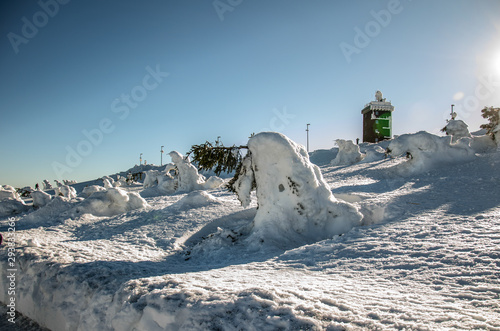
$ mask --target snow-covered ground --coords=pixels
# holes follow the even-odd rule
[[[243,208],[235,195],[223,188],[147,197],[145,207],[109,216],[79,215],[72,203],[56,205],[58,213],[35,211],[39,216],[16,215],[16,309],[51,330],[299,330],[417,329],[426,330],[449,329],[481,329],[500,330],[500,151],[480,154],[454,163],[442,163],[414,172],[401,172],[411,160],[383,158],[347,166],[330,166],[335,153],[322,152],[321,172],[336,198],[354,204],[363,215],[362,224],[341,235],[309,244],[285,249],[269,244],[249,245],[238,230],[250,224],[256,215],[256,197],[253,193],[249,208]],[[5,245],[0,254],[1,279],[7,278],[7,251]],[[0,283],[0,301],[8,303],[7,282]],[[143,189],[139,184],[120,188],[139,194]],[[8,227],[8,217],[0,219],[0,232],[5,233]]]

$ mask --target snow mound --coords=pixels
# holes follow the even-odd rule
[[[119,188],[109,188],[105,191],[101,191],[95,192],[77,206],[76,206],[74,210],[76,214],[91,214],[95,216],[111,216],[127,212],[136,209],[144,208],[148,206],[147,202],[138,194],[134,192],[128,192]]]
[[[404,134],[391,141],[388,148],[390,154],[395,156],[402,155],[407,155],[408,161],[397,166],[401,176],[425,172],[437,165],[443,165],[471,161],[475,156],[475,152],[470,146],[471,138],[461,138],[456,143],[452,143],[452,136],[440,137],[424,131],[413,134]]]
[[[173,205],[179,208],[197,208],[207,206],[214,203],[220,203],[218,199],[205,191],[194,191],[189,193]]]
[[[310,162],[308,155],[304,147],[295,143],[282,134],[274,132],[264,132],[251,137],[248,143],[249,153],[245,157],[237,180],[233,185],[243,206],[249,205],[251,191],[255,180],[258,203],[258,209],[254,220],[252,232],[248,239],[252,242],[270,242],[278,246],[287,247],[314,242],[347,232],[353,227],[360,224],[362,216],[354,206],[345,202],[337,201],[332,194],[318,167]]]
[[[17,200],[21,201],[21,198],[17,192],[12,186],[8,185],[4,185],[0,187],[0,200],[10,199]]]
[[[492,137],[488,135],[483,135],[477,136],[473,135],[472,137],[471,148],[477,153],[488,153],[493,152],[497,149],[497,145]]]
[[[23,212],[27,210],[28,206],[24,202],[16,191],[12,186],[8,185],[4,185],[0,187],[0,217],[14,214]]]
[[[76,191],[73,187],[66,185],[60,185],[54,189],[55,191],[55,195],[58,196],[62,196],[70,199],[75,198],[77,197]]]
[[[337,139],[336,142],[339,147],[339,151],[336,157],[331,162],[331,166],[340,166],[351,165],[360,161],[363,159],[363,155],[360,152],[359,146],[355,144],[350,140]]]
[[[44,206],[48,204],[51,201],[52,197],[51,195],[43,191],[35,191],[30,193],[33,200],[33,205],[35,208],[39,208]]]
[[[367,163],[381,160],[385,158],[386,156],[386,151],[383,147],[378,144],[368,144],[364,149],[363,153],[365,154],[365,155],[361,162],[363,163]]]
[[[98,185],[89,185],[91,186],[86,186],[82,191],[82,193],[84,197],[88,197],[92,195],[93,193],[97,192],[106,191],[106,188],[103,187]]]
[[[52,199],[44,206],[22,218],[19,222],[21,224],[25,223],[30,224],[47,224],[51,223],[56,222],[69,216],[68,211],[76,204],[76,200],[72,201],[71,199],[61,196],[56,196]]]

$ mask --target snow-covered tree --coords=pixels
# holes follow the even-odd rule
[[[51,184],[48,180],[45,179],[43,180],[44,190],[47,190],[52,189],[52,185]]]
[[[450,121],[449,119],[447,124],[441,131],[445,132],[447,136],[448,135],[452,136],[452,141],[453,143],[457,141],[462,138],[466,137],[470,138],[472,137],[468,129],[468,126],[464,121],[460,120],[451,119]]]
[[[497,145],[500,145],[500,108],[486,107],[481,110],[483,118],[488,119],[489,123],[480,125],[481,128],[486,129],[486,133],[492,137],[496,141]]]
[[[268,241],[283,247],[306,242],[312,242],[328,238],[346,232],[354,226],[360,224],[362,216],[353,205],[336,200],[332,194],[318,167],[310,162],[308,154],[303,146],[297,144],[284,135],[274,132],[264,132],[251,136],[248,142],[248,146],[240,146],[240,148],[248,148],[248,151],[239,164],[235,165],[234,160],[239,158],[235,152],[238,148],[234,147],[230,148],[211,147],[218,150],[213,154],[218,156],[217,160],[232,159],[227,169],[237,168],[236,176],[229,183],[230,189],[236,193],[243,206],[248,206],[251,199],[251,193],[255,188],[257,197],[258,208],[252,226],[250,238],[254,242]],[[221,170],[225,165],[205,158],[204,167],[212,168],[217,164]],[[209,149],[197,155],[210,155]]]

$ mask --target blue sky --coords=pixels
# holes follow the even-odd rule
[[[148,163],[160,164],[160,145],[167,153],[173,149],[185,154],[192,145],[220,138],[227,145],[245,143],[251,133],[266,130],[280,131],[299,143],[306,144],[306,124],[310,122],[310,150],[332,148],[336,139],[361,139],[361,110],[380,89],[396,108],[393,117],[393,134],[401,134],[424,130],[436,133],[444,126],[451,104],[474,132],[484,120],[479,115],[483,106],[500,106],[500,2],[495,0],[389,1],[258,0],[174,1],[114,1],[42,0],[5,2],[0,5],[2,41],[0,45],[0,150],[1,160],[0,183],[19,187],[57,178],[82,181],[125,170],[139,163],[140,152]],[[171,159],[164,153],[163,164]]]

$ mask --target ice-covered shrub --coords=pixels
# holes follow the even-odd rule
[[[161,174],[162,175],[160,171],[156,170],[147,170],[149,171],[145,171],[146,176],[143,183],[143,188],[152,187],[158,185],[158,178]]]
[[[452,136],[452,143],[456,142],[460,139],[466,137],[470,138],[472,137],[468,129],[468,125],[463,121],[461,120],[450,119],[447,124],[442,130],[444,132],[448,135]]]
[[[46,193],[43,191],[35,191],[30,193],[33,200],[33,205],[35,208],[39,208],[44,206],[48,204],[51,201],[52,197],[51,195]]]
[[[44,179],[42,183],[43,183],[44,189],[45,190],[53,189],[52,188],[52,186],[48,180]]]
[[[66,185],[62,185],[54,189],[55,191],[55,195],[58,196],[62,196],[68,198],[76,198],[77,194],[76,195],[76,191],[73,187]]]
[[[313,242],[344,233],[360,223],[362,216],[353,205],[335,199],[317,166],[311,163],[304,147],[295,143],[282,134],[274,132],[264,132],[251,137],[248,143],[248,153],[244,158],[238,172],[236,180],[232,181],[232,187],[245,207],[249,204],[251,190],[256,187],[258,206],[249,240],[256,242],[267,241],[284,247]]]
[[[176,168],[178,172],[177,177],[177,192],[188,192],[196,190],[210,189],[215,188],[219,186],[223,183],[223,180],[217,177],[206,181],[206,178],[200,174],[195,166],[191,164],[189,157],[185,158],[184,159],[183,155],[176,151],[173,151],[169,153]],[[211,178],[215,176],[209,177]]]
[[[456,143],[452,143],[451,136],[442,137],[434,135],[424,131],[413,134],[404,134],[391,141],[388,147],[388,151],[392,156],[405,155],[409,161],[399,164],[399,169],[402,175],[424,172],[438,164],[451,164],[473,160],[475,153],[470,146],[471,138],[461,138]]]
[[[359,146],[355,144],[350,140],[337,139],[336,142],[339,148],[339,150],[335,158],[331,162],[331,166],[340,166],[351,165],[361,161],[363,159],[363,155],[360,152]]]
[[[111,216],[127,212],[135,209],[139,209],[148,206],[147,202],[135,192],[128,192],[120,188],[109,188],[104,191],[95,192],[90,196],[75,207],[74,214],[91,214],[97,216]]]

